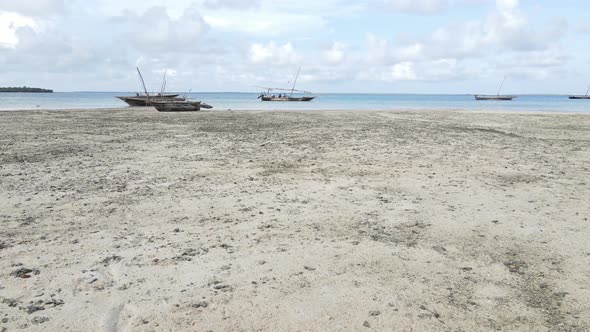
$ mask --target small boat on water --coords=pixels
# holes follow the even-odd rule
[[[295,92],[307,94],[313,94],[308,91],[296,90],[295,88],[299,74],[300,74],[301,66],[296,75],[293,85],[291,89],[260,87],[268,91],[262,93],[257,97],[263,101],[268,101],[291,102],[305,102],[313,100],[316,96],[293,96],[294,91]],[[289,92],[289,94],[280,92],[277,96],[273,91],[284,91]]]
[[[279,94],[279,96],[276,96],[269,91],[269,92],[265,94],[262,94],[258,97],[263,101],[309,101],[313,100],[316,96],[293,97],[291,94],[290,96]]]
[[[502,95],[475,95],[475,99],[478,100],[492,100],[509,101],[515,98],[516,98],[516,96]]]
[[[475,99],[479,101],[493,100],[500,101],[510,101],[517,97],[518,96],[508,95],[500,95],[500,92],[506,79],[506,77],[505,76],[499,88],[497,95],[474,95]]]
[[[573,95],[569,96],[569,99],[585,99],[590,100],[590,95],[587,94],[590,92],[590,87],[589,87],[585,95]]]

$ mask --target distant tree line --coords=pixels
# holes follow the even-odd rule
[[[41,93],[51,93],[54,91],[49,89],[35,88],[24,86],[22,87],[0,87],[0,92],[22,92]]]

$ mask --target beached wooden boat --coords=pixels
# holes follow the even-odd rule
[[[120,99],[126,103],[130,106],[152,106],[152,101],[162,100],[167,100],[184,101],[186,98],[178,98],[179,94],[168,94],[164,93],[166,84],[166,72],[164,72],[164,76],[160,92],[156,93],[148,93],[142,74],[137,66],[136,68],[144,90],[144,93],[141,94],[137,92],[135,96],[117,96],[116,98]]]
[[[590,92],[590,87],[589,87],[585,95],[573,95],[569,96],[569,99],[583,99],[590,100],[590,95],[587,94]]]
[[[260,87],[268,91],[262,93],[257,97],[263,101],[269,101],[292,102],[305,102],[313,100],[316,96],[308,96],[294,97],[293,94],[295,92],[299,93],[312,94],[312,93],[308,91],[296,90],[295,88],[299,74],[300,74],[301,67],[300,67],[295,77],[293,85],[291,89],[278,88]],[[277,96],[273,91],[286,91],[290,94],[280,92]]]
[[[145,97],[147,96],[157,98],[174,98],[179,96],[181,94],[175,93],[177,94],[156,93],[149,93],[148,95],[144,94],[136,94],[136,96],[131,96],[134,97]]]
[[[152,106],[160,112],[183,112],[200,111],[201,107],[201,101],[187,101],[189,100],[181,101],[173,101],[159,100],[152,102]]]
[[[116,97],[131,106],[152,106],[161,112],[183,112],[200,111],[201,108],[212,108],[212,106],[202,103],[199,101],[192,101],[178,95],[179,94],[164,94],[166,82],[166,72],[164,73],[164,77],[160,93],[154,94],[147,93],[147,89],[139,68],[137,68],[137,71],[144,89],[145,94],[133,96],[128,96]]]
[[[179,97],[172,97],[152,96],[143,96],[121,96],[115,97],[126,103],[130,106],[140,106],[138,107],[152,106],[153,102],[162,101],[183,101],[187,99]],[[179,95],[174,95],[177,96]]]
[[[491,100],[500,101],[510,101],[517,97],[516,96],[510,95],[500,95],[500,92],[502,88],[506,78],[505,76],[499,88],[497,95],[474,95],[475,99],[479,101]]]

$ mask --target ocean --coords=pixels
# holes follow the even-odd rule
[[[399,94],[368,94],[334,93],[316,94],[317,98],[310,102],[263,102],[256,98],[260,93],[244,93],[224,92],[222,93],[188,93],[187,98],[202,101],[213,106],[213,110],[370,110],[393,110],[416,109],[453,110],[491,110],[514,111],[577,112],[590,112],[590,100],[571,100],[565,95],[521,95],[512,101],[476,101],[472,95]],[[136,95],[129,92],[56,92],[51,94],[39,93],[0,93],[0,110],[61,109],[117,108],[127,106],[114,96]]]

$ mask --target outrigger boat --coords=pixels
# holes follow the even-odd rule
[[[157,95],[155,96],[148,95],[131,97],[115,97],[127,103],[130,106],[140,106],[138,107],[153,106],[154,102],[161,101],[185,101],[186,99],[182,97],[178,97],[177,98],[178,94],[170,97],[166,96],[165,97]]]
[[[161,89],[159,93],[148,93],[141,73],[138,67],[136,67],[138,73],[142,83],[144,89],[144,93],[138,93],[134,96],[119,96],[115,97],[126,103],[130,106],[152,106],[153,101],[164,100],[168,100],[183,101],[186,99],[179,96],[178,98],[179,94],[168,94],[164,93],[165,88],[166,84],[166,73],[165,71]]]
[[[197,101],[192,101],[188,100],[182,101],[167,101],[161,100],[159,101],[153,102],[152,106],[160,112],[182,112],[199,111],[203,108],[209,109],[213,107],[207,104]]]
[[[280,94],[277,96],[271,92],[274,90],[283,91],[289,91],[293,92],[294,91],[298,92],[309,93],[310,92],[296,90],[278,89],[279,88],[271,89],[273,88],[268,88],[267,92],[261,94],[258,98],[264,101],[311,101],[316,97],[314,96],[293,97],[291,93],[290,95],[284,94]]]
[[[487,100],[507,101],[511,101],[513,99],[517,97],[518,96],[508,95],[500,95],[500,92],[502,88],[506,78],[505,76],[499,88],[497,95],[474,95],[475,99],[480,101]]]
[[[131,106],[152,106],[161,112],[177,112],[200,111],[201,108],[213,108],[210,105],[196,101],[189,100],[184,97],[178,97],[180,94],[164,94],[164,91],[166,83],[166,73],[165,71],[162,87],[160,93],[155,95],[150,95],[147,91],[144,80],[138,67],[137,69],[145,94],[138,94],[132,97],[116,97],[125,102]]]
[[[257,97],[263,101],[281,101],[285,102],[298,101],[309,101],[313,100],[316,96],[300,96],[302,97],[293,96],[293,92],[312,94],[312,92],[300,90],[296,90],[295,88],[299,74],[300,74],[301,66],[296,75],[293,85],[291,89],[277,88],[259,87],[268,90],[262,93]],[[290,93],[280,93],[276,96],[272,91],[285,91]]]
[[[492,100],[509,101],[515,98],[516,98],[516,96],[502,95],[475,95],[475,99],[478,100]]]
[[[152,106],[160,112],[181,112],[200,111],[201,107],[201,101],[170,101],[160,100],[152,102]]]
[[[587,94],[590,92],[590,87],[589,87],[585,95],[575,95],[569,96],[569,99],[586,99],[590,100],[590,95]]]

